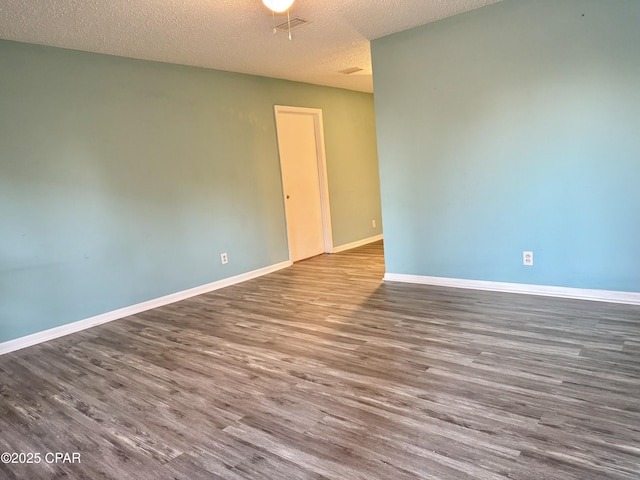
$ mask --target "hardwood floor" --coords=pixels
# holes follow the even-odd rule
[[[339,254],[318,257],[270,275],[0,357],[0,452],[81,452],[81,463],[0,464],[1,479],[367,479],[640,479],[640,307],[381,282],[384,268],[380,243]]]

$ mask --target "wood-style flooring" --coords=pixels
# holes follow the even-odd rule
[[[0,452],[81,452],[81,464],[44,463],[25,465],[0,463],[0,479],[229,479],[532,479],[567,480],[640,479],[640,307],[611,304],[381,282],[384,269],[381,243],[339,254],[320,256],[258,279],[147,312],[0,357]]]

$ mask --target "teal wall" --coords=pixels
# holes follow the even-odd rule
[[[334,242],[336,246],[379,234],[370,227],[372,218],[380,223],[380,213],[373,95],[252,76],[10,42],[0,40],[0,342],[8,340],[288,260],[284,214],[273,104],[323,108]],[[228,252],[231,263],[221,266],[219,253]]]
[[[387,272],[479,280],[640,292],[640,9],[638,0],[509,0],[372,42],[372,49]],[[522,267],[522,250],[534,250],[535,266]]]

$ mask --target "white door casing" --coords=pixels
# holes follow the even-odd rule
[[[297,107],[275,106],[275,111],[286,218],[290,261],[297,261],[325,252],[332,253],[332,238],[323,133],[322,110]]]

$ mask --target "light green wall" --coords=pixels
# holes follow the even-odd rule
[[[0,40],[0,342],[1,342],[284,261],[288,258],[273,105],[278,104],[323,108],[334,241],[335,246],[372,236],[371,219],[380,219],[373,97],[368,94],[252,76],[10,42]],[[228,252],[231,263],[222,267],[218,254]]]
[[[579,288],[640,292],[640,262],[637,254],[640,238],[640,2],[636,0],[508,0],[372,42],[372,49],[387,271],[393,273]],[[534,267],[522,266],[522,251],[534,250]]]

